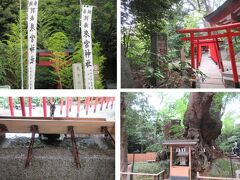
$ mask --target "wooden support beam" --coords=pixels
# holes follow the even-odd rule
[[[69,126],[73,126],[76,134],[102,134],[102,127],[107,127],[107,128],[109,132],[110,133],[114,135],[115,133],[115,121],[89,120],[86,117],[85,120],[58,120],[52,119],[54,120],[36,119],[6,119],[8,118],[2,119],[1,117],[0,121],[0,124],[4,124],[7,128],[9,133],[30,133],[30,127],[33,125],[37,125],[39,133],[52,134],[67,134]]]
[[[34,125],[33,124],[30,128],[30,130],[32,134],[31,141],[29,145],[28,152],[25,164],[25,168],[27,168],[29,165],[32,158],[32,152],[35,138],[35,134],[38,133],[38,126]]]

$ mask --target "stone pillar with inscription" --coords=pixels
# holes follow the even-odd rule
[[[152,53],[153,53],[158,57],[165,56],[167,53],[167,34],[165,33],[158,33],[154,32],[156,33],[152,33],[151,38],[151,47]]]
[[[154,32],[151,36],[151,54],[152,52],[151,59],[151,66],[154,70],[155,71],[160,68],[160,58],[166,55],[167,55],[167,34],[165,33],[161,33]],[[157,81],[156,79],[152,79],[152,84],[156,86],[157,85]]]

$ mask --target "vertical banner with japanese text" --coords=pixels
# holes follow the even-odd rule
[[[34,89],[35,84],[35,80],[36,62],[37,44],[37,24],[38,6],[38,0],[28,0],[28,89]]]
[[[94,69],[92,51],[92,47],[91,28],[92,11],[93,7],[91,6],[84,5],[82,6],[81,25],[82,42],[83,52],[83,58],[84,70],[85,84],[85,88],[88,89],[94,89]]]

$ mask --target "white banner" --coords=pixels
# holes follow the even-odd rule
[[[28,89],[34,89],[35,85],[35,78],[36,64],[36,60],[37,42],[37,24],[38,6],[38,0],[28,0]]]
[[[93,7],[91,6],[84,5],[82,6],[81,25],[82,38],[83,56],[84,71],[85,77],[85,88],[88,89],[94,89],[94,73],[93,69],[94,69],[92,53],[92,47],[91,28],[92,11]]]

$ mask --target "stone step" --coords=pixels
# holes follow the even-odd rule
[[[232,70],[227,71],[223,72],[222,73],[223,78],[232,78],[233,80],[233,74]],[[238,77],[240,80],[240,73],[238,73]],[[240,68],[239,69],[238,67],[237,72],[240,72]]]

